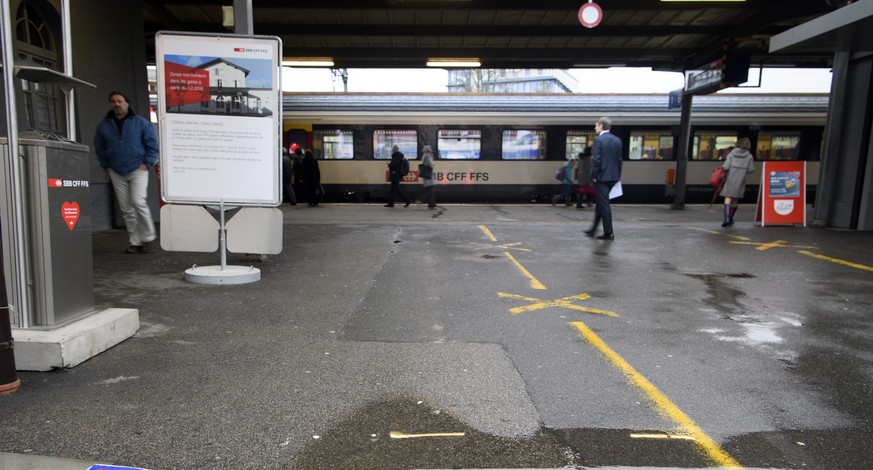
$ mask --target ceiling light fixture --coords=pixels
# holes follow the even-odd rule
[[[708,2],[744,2],[747,0],[661,0],[661,2],[682,2],[687,3]]]
[[[426,64],[429,67],[436,67],[438,68],[445,67],[476,68],[481,66],[480,60],[476,58],[429,58]]]
[[[282,66],[293,67],[332,67],[335,65],[333,59],[328,57],[301,57],[299,58],[283,58],[282,62]]]

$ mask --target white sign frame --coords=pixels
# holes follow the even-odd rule
[[[161,152],[160,158],[161,196],[166,203],[197,204],[220,204],[242,206],[278,206],[281,202],[281,145],[282,123],[281,68],[282,41],[277,37],[162,32],[156,34],[158,118]]]

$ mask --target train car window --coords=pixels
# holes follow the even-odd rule
[[[391,158],[393,145],[397,145],[407,159],[418,159],[418,138],[416,130],[375,130],[373,136],[373,150],[375,159],[380,159],[387,160]]]
[[[546,151],[546,132],[543,130],[514,130],[504,130],[502,136],[502,158],[505,160],[541,160],[545,159]]]
[[[481,130],[442,130],[438,130],[437,153],[438,159],[456,160],[479,159],[481,152]]]
[[[755,157],[760,160],[795,160],[799,158],[799,148],[801,135],[801,131],[759,131],[758,136]]]
[[[674,159],[673,152],[673,137],[671,133],[666,131],[632,131],[629,140],[629,160],[670,160]]]
[[[593,144],[594,133],[592,132],[575,130],[569,130],[566,135],[566,149],[565,158],[568,160],[579,157],[577,156],[583,152],[586,147]]]
[[[315,130],[312,132],[313,138],[313,151],[317,158],[324,159],[354,159],[353,132],[349,130]]]
[[[733,148],[737,139],[737,133],[733,131],[697,131],[694,135],[692,149],[692,160],[724,160],[729,150]]]

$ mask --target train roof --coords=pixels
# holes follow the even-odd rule
[[[617,125],[628,124],[662,124],[667,120],[679,122],[680,110],[668,108],[669,94],[506,94],[404,93],[400,94],[378,93],[288,93],[283,96],[284,119],[312,120],[335,124],[352,123],[421,123],[431,121],[451,124],[454,120],[471,124],[502,119],[507,123],[517,120],[527,119],[545,124],[567,122],[577,123],[581,119],[595,120],[602,115],[610,115]],[[717,94],[694,97],[692,108],[692,123],[750,124],[778,121],[787,124],[823,124],[827,113],[829,95],[825,94]]]

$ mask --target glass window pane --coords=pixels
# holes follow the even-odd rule
[[[373,146],[374,158],[386,160],[391,159],[392,149],[396,144],[407,159],[416,159],[418,154],[418,146],[417,131],[413,130],[376,130],[374,133]]]
[[[313,152],[315,157],[321,159],[354,159],[353,131],[349,130],[315,130],[312,132],[313,138]]]
[[[573,158],[577,158],[579,154],[583,152],[585,148],[592,145],[594,134],[593,132],[574,130],[569,130],[566,135],[566,147],[565,158],[569,160]]]
[[[692,160],[723,160],[731,148],[735,145],[737,138],[736,132],[730,131],[699,131],[694,133],[694,143],[692,156]]]
[[[545,159],[546,151],[546,132],[542,130],[504,130],[502,138],[502,158],[506,160],[541,160]]]
[[[758,135],[757,148],[755,154],[756,158],[762,160],[795,160],[799,158],[800,131],[761,131]]]
[[[672,158],[672,153],[673,137],[668,131],[635,131],[631,133],[629,141],[629,160],[660,160]]]
[[[439,130],[438,135],[437,150],[439,159],[459,160],[470,159],[479,159],[481,150],[481,131],[477,130]]]

